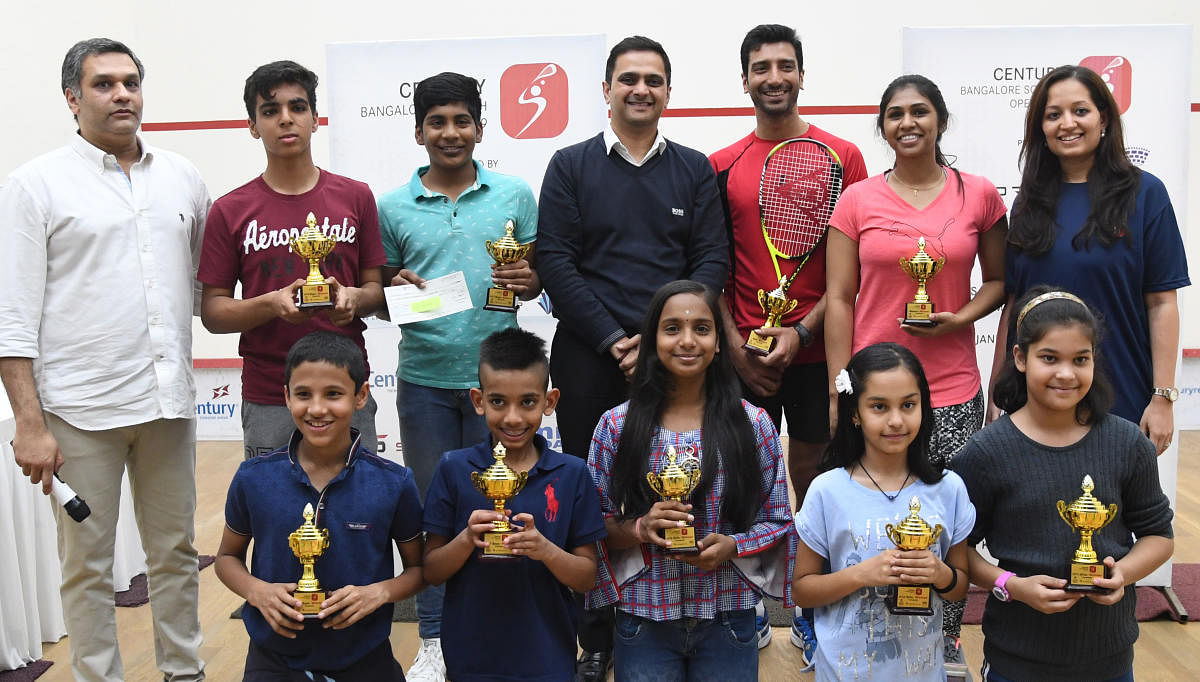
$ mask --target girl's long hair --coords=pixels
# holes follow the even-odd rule
[[[1084,85],[1099,113],[1107,119],[1087,179],[1091,210],[1082,228],[1071,242],[1075,250],[1088,249],[1094,239],[1106,247],[1121,239],[1129,240],[1126,228],[1128,217],[1134,209],[1142,172],[1132,165],[1126,154],[1119,108],[1106,83],[1092,70],[1082,66],[1066,65],[1052,70],[1043,77],[1032,93],[1025,121],[1025,132],[1019,157],[1023,165],[1020,191],[1013,204],[1008,244],[1033,257],[1045,255],[1052,247],[1062,226],[1056,224],[1057,206],[1061,190],[1062,176],[1060,161],[1049,149],[1042,126],[1051,86],[1070,78]]]
[[[822,472],[837,468],[849,468],[860,461],[865,451],[865,441],[861,428],[854,426],[852,418],[858,414],[859,402],[866,388],[866,382],[872,374],[902,367],[916,378],[920,394],[921,412],[921,424],[916,437],[908,447],[907,464],[910,471],[924,482],[930,484],[940,481],[944,474],[929,461],[929,448],[934,422],[929,385],[922,366],[916,356],[907,348],[896,343],[885,342],[870,345],[855,353],[846,368],[853,390],[849,393],[838,391],[838,414],[835,432],[822,457],[821,466]]]
[[[631,386],[629,404],[613,464],[612,496],[622,518],[634,518],[645,514],[656,499],[646,480],[654,433],[673,387],[673,378],[658,358],[657,332],[664,305],[672,296],[689,293],[700,296],[710,308],[719,340],[718,352],[707,369],[704,382],[705,401],[702,422],[701,462],[702,479],[693,495],[694,513],[699,518],[719,467],[724,471],[725,483],[719,509],[703,510],[713,522],[723,517],[741,532],[748,529],[761,507],[760,474],[755,433],[742,404],[739,381],[726,350],[732,347],[723,334],[724,324],[716,293],[701,283],[679,279],[662,286],[652,298],[641,328],[641,346]]]
[[[948,168],[956,175],[960,195],[965,196],[960,172],[949,161],[941,148],[940,143],[951,118],[945,99],[937,85],[927,77],[917,74],[907,74],[896,78],[890,82],[881,97],[876,122],[877,134],[883,135],[887,108],[897,93],[908,87],[913,88],[932,105],[938,117],[939,128],[935,142],[935,163]]]
[[[1017,345],[1028,359],[1029,346],[1040,340],[1054,327],[1079,325],[1091,339],[1092,347],[1093,378],[1091,388],[1076,406],[1076,421],[1081,425],[1095,424],[1105,416],[1111,408],[1115,397],[1113,388],[1101,366],[1102,359],[1099,353],[1102,329],[1096,314],[1087,306],[1069,299],[1052,299],[1042,302],[1031,308],[1018,324],[1019,313],[1036,297],[1052,291],[1066,291],[1061,288],[1038,284],[1028,290],[1015,304],[1011,312],[1007,338],[1010,344],[1002,369],[996,380],[993,398],[996,405],[1010,414],[1024,406],[1029,398],[1026,375],[1017,369],[1011,348]]]

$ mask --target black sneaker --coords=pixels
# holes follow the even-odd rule
[[[943,638],[944,646],[944,669],[948,682],[973,682],[968,668],[964,653],[961,647],[961,639],[945,634]]]

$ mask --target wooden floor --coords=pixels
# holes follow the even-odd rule
[[[201,655],[206,662],[208,679],[220,682],[240,679],[248,638],[240,620],[229,619],[229,614],[241,601],[219,582],[211,567],[200,573],[200,619],[205,637]],[[1141,636],[1136,645],[1135,674],[1139,680],[1185,680],[1200,677],[1200,623],[1183,625],[1165,620],[1141,624]],[[240,443],[201,442],[197,459],[198,507],[196,522],[197,547],[201,553],[215,554],[223,524],[224,500],[227,486],[243,455]],[[1200,563],[1200,432],[1186,432],[1181,437],[1175,561]],[[127,679],[137,681],[162,679],[155,666],[149,607],[117,609],[119,638]],[[813,675],[801,673],[797,651],[789,642],[787,628],[776,628],[771,645],[761,651],[759,680],[780,681],[811,680]],[[417,639],[415,623],[394,623],[391,638],[394,653],[407,669],[416,651]],[[71,680],[68,639],[47,646],[43,657],[56,663],[40,680],[55,682]],[[979,626],[964,626],[963,643],[971,670],[976,671],[981,661],[982,637]]]

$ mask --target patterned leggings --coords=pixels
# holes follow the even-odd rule
[[[934,427],[930,447],[930,458],[932,463],[939,468],[946,468],[955,454],[963,447],[973,434],[982,428],[984,413],[984,401],[982,389],[973,398],[963,403],[933,409]],[[962,621],[966,603],[965,599],[955,602],[944,602],[943,607],[943,633],[956,638],[960,636]]]

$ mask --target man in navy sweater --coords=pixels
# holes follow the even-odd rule
[[[551,377],[561,394],[557,412],[563,452],[586,458],[595,425],[604,412],[627,398],[627,381],[636,363],[641,338],[637,333],[651,296],[660,286],[675,279],[694,279],[720,291],[727,275],[728,245],[714,172],[702,153],[665,140],[657,126],[670,94],[670,61],[660,43],[634,35],[614,45],[607,60],[603,94],[610,107],[611,127],[590,139],[558,151],[550,161],[542,186],[539,207],[538,270],[559,322],[552,346]],[[612,658],[612,609],[605,613],[585,612],[579,636],[582,653],[576,678],[587,682],[604,679]]]

